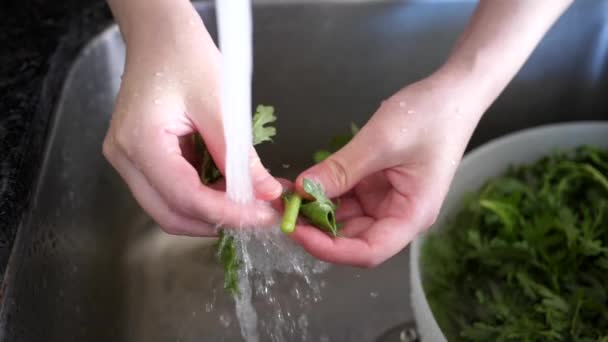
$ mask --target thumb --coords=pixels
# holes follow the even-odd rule
[[[250,169],[252,182],[256,197],[261,200],[270,201],[277,199],[281,195],[283,187],[279,181],[271,175],[263,165],[254,148],[253,151],[251,155]]]
[[[378,171],[382,170],[385,166],[381,158],[382,153],[379,150],[379,145],[372,135],[367,132],[364,127],[347,145],[320,163],[315,165],[302,173],[296,180],[297,190],[303,195],[307,195],[303,192],[302,183],[305,178],[320,183],[323,187],[327,196],[331,198],[340,196],[354,188],[362,179]]]

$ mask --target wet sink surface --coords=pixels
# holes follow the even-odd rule
[[[1,337],[9,341],[240,341],[232,300],[221,291],[222,272],[212,263],[210,240],[174,237],[163,234],[139,208],[122,182],[101,155],[101,142],[107,128],[119,84],[125,52],[119,32],[113,26],[91,42],[76,61],[67,80],[48,137],[48,146],[32,209],[19,232],[5,281]],[[311,154],[337,132],[346,130],[351,120],[362,125],[383,99],[405,85],[426,75],[439,65],[464,26],[475,5],[473,1],[300,1],[287,4],[258,3],[255,7],[255,55],[254,102],[275,105],[279,115],[276,143],[260,148],[262,158],[277,176],[292,177],[310,164]],[[550,122],[589,119],[608,119],[608,102],[599,95],[608,91],[607,63],[608,31],[606,24],[608,1],[582,1],[569,11],[547,37],[524,68],[483,119],[471,143],[471,147],[510,131]],[[413,319],[409,305],[407,250],[373,271],[334,266],[314,279],[321,289],[322,300],[292,312],[291,323],[308,326],[306,335],[288,336],[288,341],[373,341],[394,327]],[[277,277],[276,297],[293,304],[292,278]],[[198,3],[199,12],[215,35],[213,9]],[[261,307],[258,313],[262,321],[269,321],[277,312]]]

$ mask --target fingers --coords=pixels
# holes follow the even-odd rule
[[[364,212],[359,201],[352,197],[341,197],[338,203],[338,207],[336,213],[336,219],[338,223],[342,223],[352,218],[357,217],[364,216]]]
[[[403,220],[389,218],[375,221],[371,218],[363,217],[349,221],[343,229],[345,233],[340,237],[332,238],[326,233],[321,231],[317,228],[309,226],[298,226],[291,237],[309,253],[319,259],[327,262],[368,268],[375,267],[396,254],[414,239],[419,230],[414,223],[409,223]]]
[[[224,133],[221,117],[219,104],[216,99],[196,99],[193,103],[193,108],[197,108],[191,117],[205,142],[205,145],[221,173],[225,176],[226,149]],[[280,196],[282,188],[280,183],[272,176],[263,165],[256,151],[252,145],[250,155],[250,169],[253,188],[257,199],[265,201],[270,201],[274,200]],[[213,115],[206,115],[203,121],[201,113],[209,110],[213,111]]]
[[[109,160],[121,176],[126,182],[134,197],[139,204],[165,232],[176,235],[209,236],[215,235],[215,229],[208,223],[200,220],[196,220],[186,217],[171,209],[165,201],[151,185],[147,181],[143,175],[135,168],[131,164],[126,158],[123,158],[119,155],[112,155]],[[112,153],[104,147],[104,154],[109,157]]]
[[[229,200],[223,192],[214,190],[202,185],[197,172],[192,166],[180,153],[178,137],[164,129],[148,132],[143,137],[149,144],[140,144],[132,148],[132,153],[126,154],[128,160],[132,163],[134,168],[138,168],[150,186],[158,192],[170,210],[196,220],[234,227],[248,227],[269,226],[277,220],[277,213],[268,205],[258,202],[242,205],[237,204]],[[131,182],[129,185],[134,191],[143,185],[130,178]],[[120,150],[108,154],[109,159],[119,159]],[[160,210],[157,206],[149,209],[156,210],[152,216],[160,216]]]
[[[264,201],[271,201],[277,199],[282,194],[283,187],[279,181],[271,175],[263,165],[256,151],[252,148],[251,164],[250,165],[252,182],[256,197],[257,198]]]

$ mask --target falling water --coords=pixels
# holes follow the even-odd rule
[[[251,101],[252,45],[251,0],[216,1],[217,17],[219,33],[219,42],[222,53],[222,58],[221,106],[224,117],[224,133],[227,151],[226,169],[227,193],[230,199],[240,203],[245,203],[253,200],[253,191],[249,166],[249,152],[252,144]]]
[[[250,0],[221,0],[216,2],[216,6],[219,36],[219,43],[222,54],[221,106],[223,115],[224,133],[226,144],[226,166],[227,194],[230,199],[238,203],[246,203],[253,200],[253,190],[249,166],[249,153],[252,142],[251,103],[252,43],[251,7]],[[259,341],[257,327],[257,315],[251,301],[252,294],[251,285],[248,279],[252,266],[246,247],[246,235],[237,233],[235,239],[242,248],[240,252],[244,262],[240,276],[239,286],[242,294],[235,298],[237,316],[243,337],[249,342],[255,342]]]
[[[296,319],[291,307],[282,306],[272,292],[275,286],[274,275],[278,273],[295,275],[304,280],[306,288],[294,287],[294,294],[300,306],[311,301],[316,303],[320,298],[320,290],[311,280],[311,275],[326,270],[326,265],[313,259],[296,246],[276,228],[266,232],[248,233],[238,229],[230,230],[240,248],[239,255],[244,262],[239,275],[240,296],[235,297],[236,312],[242,335],[247,342],[259,342],[257,313],[252,303],[253,295],[259,296],[275,315],[273,322],[260,322],[272,341],[292,340],[295,335],[305,335],[308,324],[306,316],[302,314]],[[230,199],[238,203],[246,203],[254,200],[249,164],[249,160],[252,143],[251,117],[252,35],[251,8],[250,0],[217,0],[216,5],[220,48],[222,52],[222,70],[221,103],[224,121],[224,135],[227,149],[226,168],[227,194]]]

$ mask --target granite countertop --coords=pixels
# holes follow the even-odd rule
[[[59,1],[37,0],[3,0],[0,9],[0,274],[4,273],[19,223],[28,204],[41,160],[47,125],[67,71],[83,45],[111,22],[111,16],[104,0],[65,0]]]

